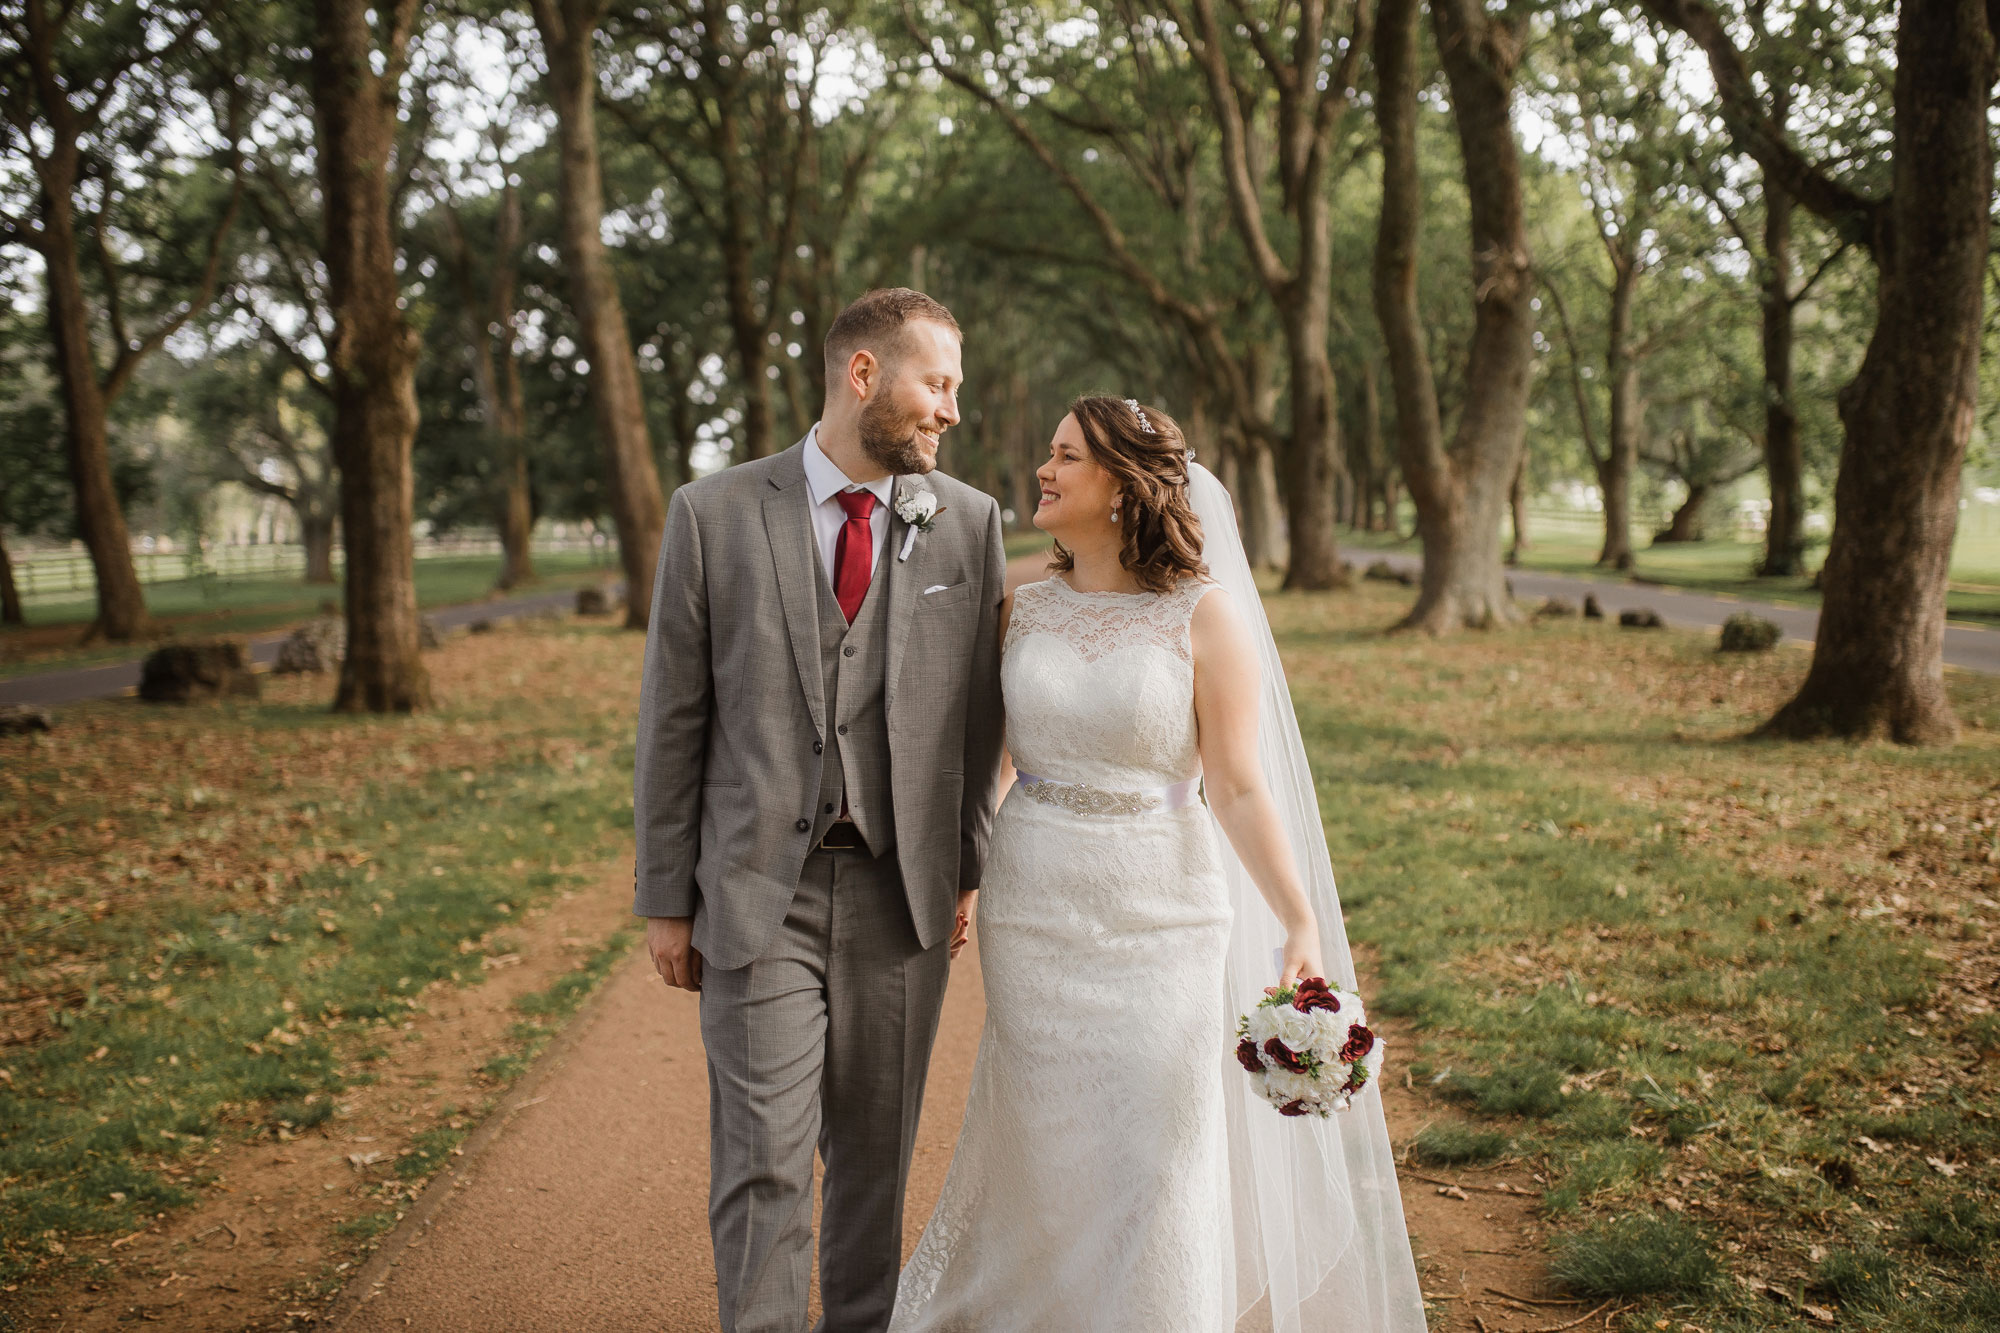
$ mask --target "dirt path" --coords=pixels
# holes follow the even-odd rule
[[[707,1225],[707,1090],[695,996],[664,987],[641,955],[616,971],[556,1069],[479,1160],[467,1163],[431,1223],[418,1229],[392,1264],[365,1270],[334,1317],[341,1333],[418,1329],[439,1333],[506,1333],[531,1330],[640,1329],[682,1333],[716,1329],[715,1294]],[[955,966],[933,1065],[908,1196],[905,1249],[912,1248],[940,1192],[969,1084],[984,1007],[975,952],[968,951]]]
[[[718,1326],[706,1219],[707,1101],[695,997],[665,988],[637,956],[616,972],[547,1076],[483,1153],[432,1189],[442,1196],[432,1216],[386,1244],[381,1259],[363,1271],[332,1314],[339,1332],[527,1333],[543,1330],[647,1328],[665,1333],[706,1333]],[[1493,1333],[1561,1322],[1545,1313],[1520,1313],[1486,1288],[1533,1297],[1540,1268],[1528,1197],[1482,1192],[1510,1172],[1452,1173],[1465,1198],[1408,1175],[1403,1191],[1428,1288],[1442,1309],[1434,1327],[1471,1330],[1476,1312]],[[966,1097],[984,1008],[976,949],[956,964],[933,1065],[908,1197],[904,1253],[913,1247],[941,1189]],[[1426,1114],[1415,1093],[1393,1083],[1387,1090],[1392,1133],[1400,1144],[1422,1124]]]
[[[1555,1302],[1561,1294],[1547,1287],[1543,1228],[1533,1210],[1542,1189],[1523,1165],[1505,1163],[1479,1168],[1417,1166],[1408,1160],[1409,1143],[1426,1123],[1449,1116],[1424,1101],[1406,1074],[1391,1072],[1382,1089],[1385,1114],[1399,1161],[1399,1186],[1433,1330],[1473,1333],[1523,1333],[1565,1323],[1588,1307],[1563,1303],[1536,1307],[1535,1301]],[[1377,1020],[1395,1064],[1408,1060],[1416,1042],[1410,1029],[1399,1020]],[[1495,1291],[1530,1300],[1505,1300]]]

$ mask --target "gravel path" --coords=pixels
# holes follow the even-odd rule
[[[1548,597],[1562,598],[1580,606],[1585,596],[1594,595],[1613,621],[1622,610],[1652,609],[1672,626],[1683,628],[1718,628],[1730,615],[1748,611],[1779,624],[1787,639],[1809,643],[1815,638],[1818,609],[1676,591],[1667,587],[1513,570],[1507,575],[1518,599],[1531,602]],[[1943,656],[1948,665],[1986,674],[2000,674],[2000,631],[1949,624],[1945,630]],[[1421,569],[1421,558],[1408,553],[1368,553],[1348,559],[1357,572],[1378,560],[1413,573]]]

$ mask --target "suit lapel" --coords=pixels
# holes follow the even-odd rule
[[[921,580],[929,539],[921,533],[917,536],[907,561],[898,558],[908,534],[908,525],[895,511],[895,502],[908,490],[930,490],[918,478],[897,477],[892,489],[891,526],[884,554],[889,580],[888,635],[884,704],[885,712],[893,716],[902,661]]]
[[[781,456],[770,478],[773,489],[764,500],[764,521],[773,556],[781,602],[798,676],[815,726],[821,737],[826,733],[825,705],[819,643],[815,543],[809,488],[806,483],[800,443]]]

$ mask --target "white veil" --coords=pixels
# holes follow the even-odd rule
[[[1330,1118],[1284,1118],[1259,1097],[1232,1057],[1226,1085],[1239,1328],[1249,1333],[1424,1333],[1427,1328],[1379,1093],[1358,1095],[1349,1111]],[[1192,464],[1188,491],[1204,537],[1203,557],[1212,579],[1228,593],[1256,643],[1260,661],[1259,750],[1264,773],[1320,927],[1329,981],[1358,991],[1311,775],[1276,645],[1247,560],[1228,491],[1206,467]],[[1226,969],[1226,1016],[1233,1053],[1235,1020],[1277,979],[1273,951],[1284,942],[1280,927],[1218,825],[1217,832],[1235,916]]]

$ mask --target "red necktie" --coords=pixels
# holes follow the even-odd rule
[[[836,498],[847,516],[839,534],[836,549],[834,584],[837,601],[847,621],[851,624],[865,599],[871,580],[874,546],[870,517],[877,502],[873,493],[866,490],[838,492]]]

